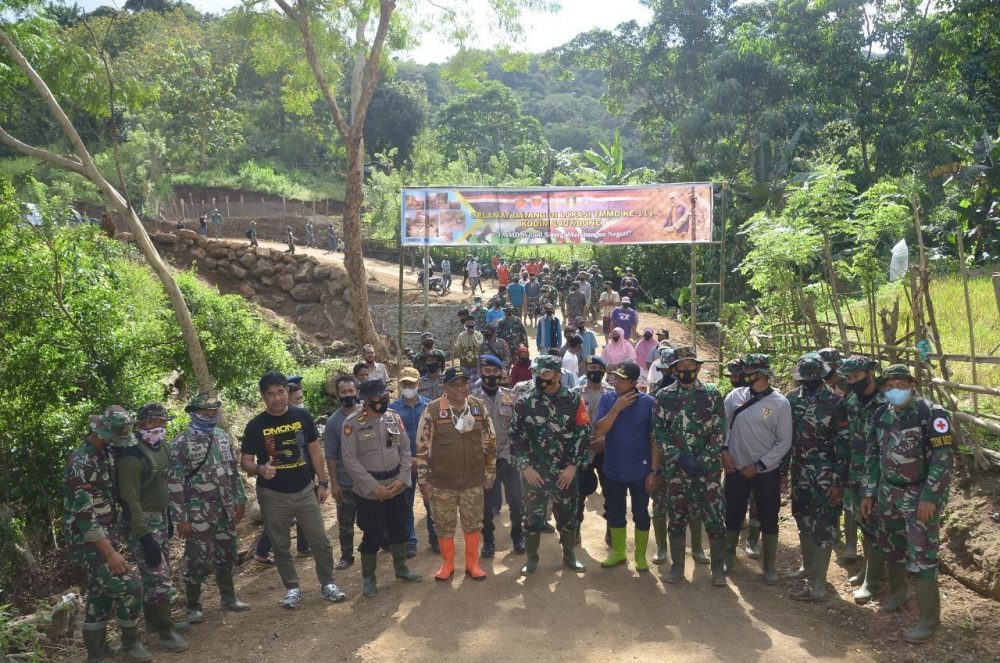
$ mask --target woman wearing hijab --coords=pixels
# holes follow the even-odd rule
[[[645,376],[649,368],[649,357],[653,349],[657,347],[658,341],[653,336],[653,327],[647,326],[644,330],[643,337],[635,344],[636,362]]]
[[[609,367],[614,366],[625,361],[636,361],[636,352],[633,346],[625,336],[624,331],[621,327],[617,327],[612,330],[609,341],[603,350],[601,357]]]

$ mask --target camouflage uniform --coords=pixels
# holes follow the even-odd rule
[[[874,511],[867,519],[861,519],[859,511],[862,484],[865,473],[865,461],[874,424],[873,415],[886,401],[880,390],[876,389],[867,402],[863,402],[859,396],[849,390],[845,402],[846,415],[848,423],[849,457],[847,467],[847,479],[844,497],[844,510],[850,513],[869,543],[877,543],[879,529],[877,515]],[[876,368],[877,364],[862,357],[851,357],[843,365],[842,372],[848,374],[867,367]]]
[[[526,330],[522,321],[510,311],[506,317],[499,321],[498,326],[498,337],[506,341],[511,352],[515,351],[521,344],[528,346],[528,339]]]
[[[554,285],[559,304],[564,318],[566,317],[566,299],[570,289],[570,285],[574,280],[567,274],[565,269],[560,269],[554,280]]]
[[[204,582],[212,565],[217,570],[231,571],[236,561],[237,543],[235,515],[236,507],[245,505],[247,500],[242,480],[238,474],[238,460],[229,437],[221,428],[216,427],[208,436],[188,426],[171,444],[172,469],[169,483],[170,497],[170,514],[174,524],[190,523],[194,533],[185,542],[184,558],[185,562],[184,581],[190,585],[199,585]]]
[[[446,361],[444,352],[436,348],[430,350],[425,350],[420,352],[415,355],[412,361],[413,367],[418,371],[421,376],[427,374],[427,363],[436,359],[442,371]]]
[[[470,315],[475,321],[475,325],[476,331],[480,332],[485,329],[487,322],[486,323],[488,309],[481,305],[479,305],[471,310]]]
[[[591,270],[589,278],[592,290],[590,310],[592,320],[597,320],[601,313],[601,309],[599,301],[599,297],[603,290],[604,277],[599,270]]]
[[[576,291],[571,291],[566,297],[564,308],[568,319],[572,319],[579,316],[584,318],[587,314],[586,299],[585,293],[580,292],[578,288]]]

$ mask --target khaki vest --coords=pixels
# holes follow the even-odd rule
[[[461,434],[455,429],[450,410],[444,406],[441,399],[435,400],[426,407],[433,413],[434,433],[430,457],[430,483],[436,488],[455,490],[467,489],[482,486],[485,478],[485,454],[482,441],[483,431],[483,418],[487,415],[483,402],[470,397],[468,403],[475,421],[475,427],[470,431]]]

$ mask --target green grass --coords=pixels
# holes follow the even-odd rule
[[[968,326],[962,280],[958,275],[935,275],[931,282],[931,296],[935,310],[935,316],[943,350],[947,354],[970,354]],[[977,356],[986,356],[1000,341],[1000,318],[990,278],[985,276],[969,278],[970,301]],[[898,298],[900,305],[900,319],[896,334],[901,336],[912,327],[912,315],[907,297],[901,283],[884,286],[877,295],[877,309],[891,309],[894,301]],[[861,334],[862,343],[870,341],[868,308],[864,301],[852,300],[844,313],[847,324],[855,324],[865,329]],[[995,387],[1000,385],[1000,365],[978,364],[976,381],[979,385]],[[948,365],[954,381],[969,384],[973,383],[971,363],[950,361]],[[1000,397],[979,395],[979,406],[982,411],[1000,414]],[[973,399],[971,394],[962,391],[961,404],[963,408],[971,411]],[[913,346],[911,338],[905,345]],[[1000,356],[999,350],[994,356]]]
[[[209,171],[199,171],[175,174],[171,178],[171,184],[178,185],[209,187],[221,187],[253,191],[282,196],[292,199],[307,201],[332,199],[343,200],[345,195],[345,185],[341,177],[331,174],[320,174],[277,166],[258,164],[252,160],[242,165],[238,173],[230,173],[219,170]]]

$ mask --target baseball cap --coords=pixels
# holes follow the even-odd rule
[[[638,380],[641,374],[641,370],[638,365],[630,361],[626,361],[617,365],[610,372],[611,375],[630,380]]]
[[[443,383],[451,383],[460,380],[464,380],[468,381],[468,377],[463,369],[456,367],[449,367],[445,372],[443,378]]]
[[[415,368],[409,367],[405,367],[400,372],[398,381],[401,383],[406,382],[410,382],[415,383],[419,381],[419,372]]]
[[[631,299],[630,298],[626,296],[621,298],[621,303],[631,303]]]

